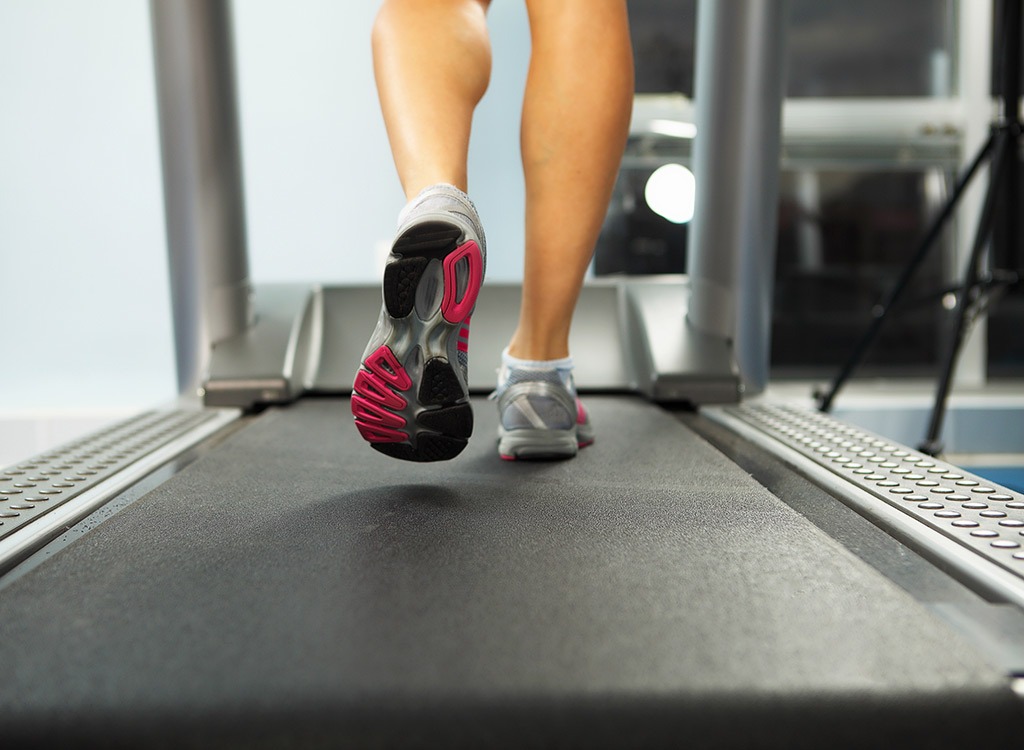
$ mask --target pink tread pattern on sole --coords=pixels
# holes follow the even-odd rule
[[[442,316],[449,323],[460,323],[466,320],[472,313],[483,278],[483,258],[479,247],[475,241],[471,240],[460,246],[443,260],[444,293],[441,305]],[[461,298],[458,298],[458,282],[456,265],[464,258],[468,261],[469,277]]]
[[[392,411],[404,409],[408,404],[408,400],[400,394],[412,387],[412,380],[388,346],[382,346],[364,360],[365,370],[361,369],[357,374],[353,388],[351,407],[357,428],[364,439],[371,443],[388,442],[406,442],[410,436],[399,428],[406,427],[406,419]]]

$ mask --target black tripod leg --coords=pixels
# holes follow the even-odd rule
[[[1021,235],[1021,216],[1019,210],[1020,181],[1019,164],[1017,157],[1021,134],[1021,111],[1020,100],[1022,93],[1021,79],[1022,45],[1021,34],[1022,0],[1004,0],[1001,9],[1004,53],[1002,57],[1000,75],[1001,79],[1000,96],[1003,122],[1011,129],[1011,138],[1007,148],[1013,156],[1008,156],[1008,165],[1003,184],[1003,214],[1000,218],[1003,230],[1002,241],[1005,248],[1004,259],[1012,262],[1016,259]]]
[[[891,290],[873,312],[873,320],[855,347],[826,393],[819,397],[819,411],[828,412],[839,391],[852,374],[875,339],[894,304],[898,301],[908,286],[910,280],[938,238],[944,226],[953,213],[962,195],[979,168],[990,155],[995,142],[995,133],[992,132],[967,169],[959,178],[950,196],[932,221],[910,261],[905,266]]]
[[[992,232],[995,206],[1007,160],[1007,143],[1015,142],[1006,130],[998,132],[996,149],[992,159],[990,180],[965,274],[964,282],[959,294],[954,318],[953,329],[943,363],[927,435],[920,447],[921,451],[930,455],[938,455],[943,447],[940,437],[954,370],[968,331],[967,314],[973,303],[971,296],[978,289],[980,257],[989,243]]]

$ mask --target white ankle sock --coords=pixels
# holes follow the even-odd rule
[[[475,208],[467,193],[452,184],[446,183],[435,183],[424,188],[405,204],[399,214],[399,226],[404,221],[406,217],[427,193],[446,193],[453,196]]]
[[[507,381],[509,371],[513,369],[520,370],[533,370],[549,372],[557,372],[566,387],[572,389],[573,385],[572,380],[573,360],[571,356],[559,359],[545,360],[526,360],[511,356],[506,346],[502,353],[502,365],[499,371],[498,383],[499,387]]]
[[[573,365],[573,360],[571,356],[559,359],[545,360],[526,360],[511,356],[507,347],[502,351],[502,364],[510,368],[523,369],[553,370],[562,369],[572,369]]]

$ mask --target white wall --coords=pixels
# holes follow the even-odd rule
[[[0,82],[4,113],[0,120],[0,345],[0,414],[112,411],[143,407],[171,398],[175,391],[148,3],[142,0],[1,0],[0,5]],[[244,0],[235,9],[252,276],[258,281],[376,281],[375,246],[388,241],[401,200],[373,87],[368,34],[378,3],[329,0]],[[471,153],[470,185],[489,232],[489,280],[518,278],[522,254],[522,183],[518,155],[519,112],[529,47],[525,10],[519,0],[497,0],[490,11],[495,61],[491,88],[478,111]]]
[[[379,2],[342,3],[335,0],[308,0],[286,3],[279,0],[247,0],[235,4],[235,13],[252,269],[255,280],[377,280],[379,259],[372,250],[389,242],[403,198],[390,156],[373,80],[369,33]],[[522,243],[522,182],[518,152],[519,114],[528,58],[529,40],[524,5],[520,0],[498,0],[490,11],[494,60],[492,85],[477,111],[470,163],[470,189],[484,220],[489,242],[488,279],[515,279],[521,275]]]
[[[0,412],[78,409],[90,410],[150,402],[173,395],[170,325],[148,13],[148,6],[138,0],[3,0],[0,4],[0,91],[3,97],[0,130],[0,344],[4,354],[0,372]]]

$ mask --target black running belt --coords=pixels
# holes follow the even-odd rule
[[[164,746],[187,744],[254,746],[366,744],[418,746],[528,747],[541,745],[735,747],[954,747],[1015,741],[1021,718],[1007,681],[923,608],[757,484],[669,414],[630,398],[590,398],[598,441],[573,461],[537,464],[502,462],[495,452],[493,403],[476,401],[477,433],[464,454],[449,463],[409,464],[373,452],[356,434],[345,400],[311,400],[266,413],[199,461],[0,592],[0,714],[5,742],[28,739]]]

